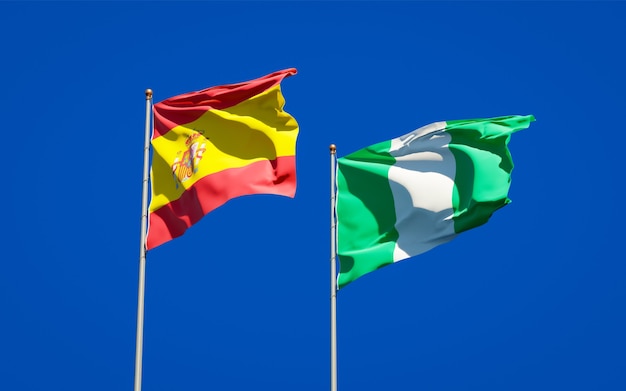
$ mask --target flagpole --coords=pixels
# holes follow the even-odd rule
[[[134,391],[141,391],[142,371],[143,335],[144,311],[145,281],[146,248],[145,244],[147,227],[148,211],[149,150],[150,142],[150,126],[152,95],[152,89],[145,89],[146,101],[146,107],[145,128],[143,172],[142,203],[139,268],[138,296],[137,317],[136,346]]]
[[[332,143],[330,146],[331,180],[331,242],[331,259],[330,304],[330,345],[331,355],[330,359],[331,363],[331,391],[337,391],[337,345],[336,322],[336,301],[337,291],[336,256],[336,230],[335,207],[335,199],[336,193],[335,184],[336,162],[336,146]]]

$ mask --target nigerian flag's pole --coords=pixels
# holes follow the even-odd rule
[[[145,279],[146,249],[146,237],[148,213],[148,191],[149,169],[150,126],[152,95],[152,89],[146,89],[145,93],[146,97],[145,137],[144,146],[144,158],[143,177],[142,200],[141,233],[140,246],[139,269],[138,296],[137,319],[136,344],[135,371],[135,376],[134,391],[141,391],[142,369],[143,333],[144,313]]]
[[[335,207],[336,188],[335,187],[336,159],[336,145],[330,144],[331,166],[331,252],[331,260],[330,305],[330,321],[331,325],[330,334],[330,347],[331,355],[330,359],[331,365],[331,391],[337,391],[337,346],[336,323],[336,302],[337,290],[336,257],[336,230]]]

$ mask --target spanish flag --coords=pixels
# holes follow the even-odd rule
[[[283,109],[285,103],[280,86],[282,80],[297,73],[295,68],[275,72],[251,81],[214,87],[169,98],[153,106],[154,120],[154,130],[151,142],[153,150],[151,170],[151,199],[149,209],[149,225],[145,248],[149,250],[184,234],[186,230],[208,213],[235,197],[254,194],[273,194],[294,197],[296,188],[295,151],[299,127],[295,119]]]

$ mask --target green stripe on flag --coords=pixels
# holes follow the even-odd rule
[[[341,249],[340,273],[338,283],[340,287],[360,276],[388,264],[393,263],[393,253],[398,234],[394,226],[396,221],[393,196],[389,184],[388,175],[389,167],[395,163],[395,159],[388,153],[391,141],[385,141],[357,151],[338,160],[337,187],[342,190],[337,192],[338,202],[342,203],[341,214],[336,217],[343,223],[338,226],[338,245]],[[342,235],[344,229],[349,231],[350,235]]]
[[[488,119],[482,119],[451,121],[447,122],[446,130],[451,136],[449,147],[455,158],[457,167],[453,195],[453,200],[455,232],[459,233],[486,223],[494,212],[511,202],[507,195],[510,187],[513,164],[508,145],[511,134],[518,130],[527,128],[534,117],[507,116]]]

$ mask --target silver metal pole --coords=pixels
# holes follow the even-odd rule
[[[331,327],[330,331],[331,369],[331,391],[337,391],[337,344],[336,321],[336,299],[337,293],[336,254],[336,230],[335,207],[335,200],[336,194],[335,190],[336,154],[336,145],[330,144],[331,172],[331,259],[330,305],[330,315]]]
[[[137,319],[136,344],[135,371],[135,376],[134,391],[141,391],[142,373],[143,332],[144,314],[145,280],[146,248],[145,243],[146,237],[148,214],[148,191],[149,169],[150,124],[152,96],[152,90],[147,88],[145,92],[146,98],[146,111],[145,130],[144,153],[143,181],[142,198],[142,208],[140,244],[139,271],[138,296]]]

